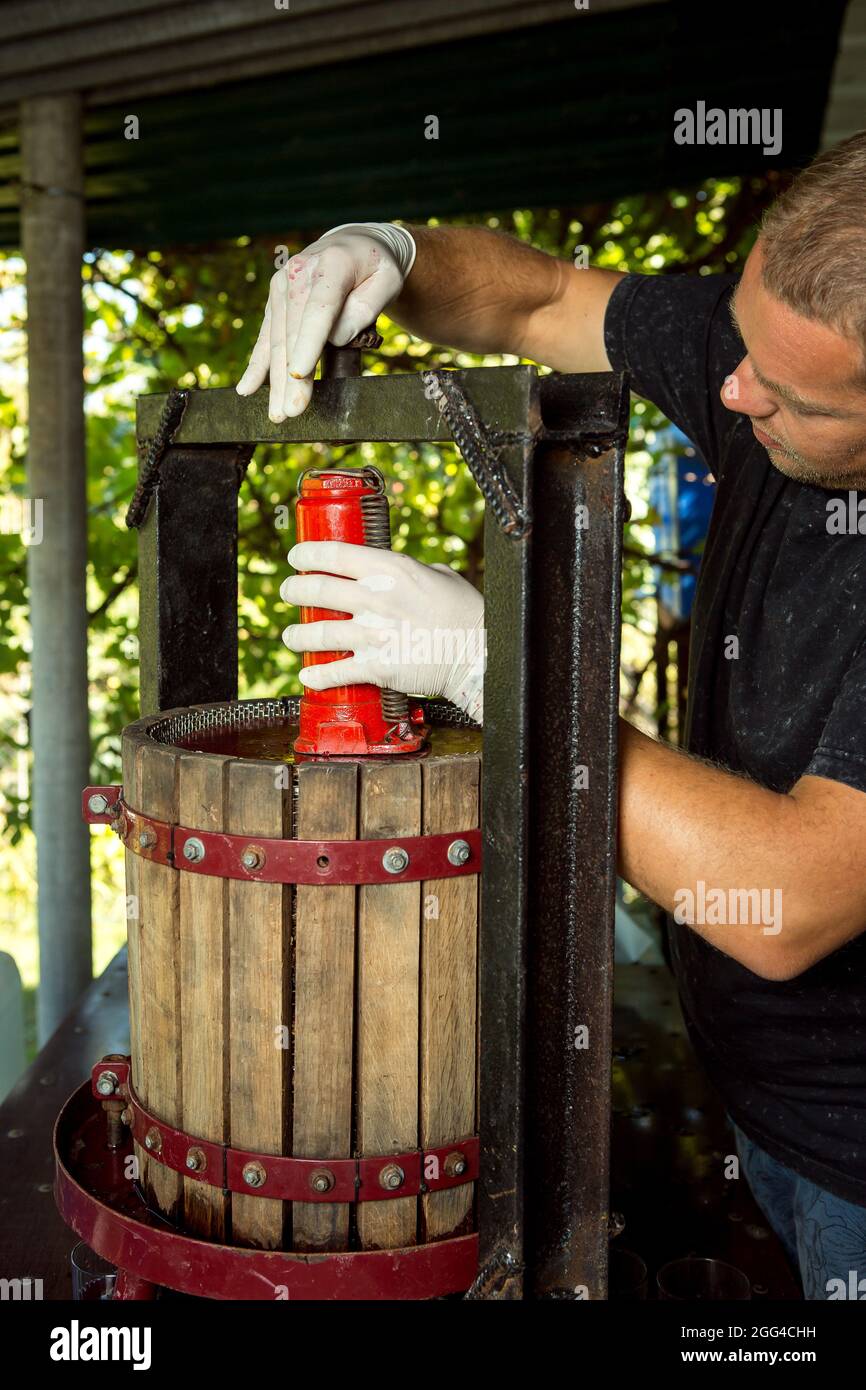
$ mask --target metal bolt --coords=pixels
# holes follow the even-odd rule
[[[259,848],[255,846],[249,846],[243,853],[241,857],[241,863],[246,870],[251,871],[261,868],[265,860],[264,852]]]
[[[203,842],[196,837],[190,837],[185,843],[183,847],[183,856],[190,862],[195,863],[199,862],[205,858],[206,851]]]
[[[134,1118],[134,1115],[131,1107],[126,1107],[121,1113],[121,1122],[128,1127],[132,1126]]]
[[[154,848],[157,842],[157,837],[154,831],[150,829],[146,829],[139,834],[138,839],[139,846],[143,849],[150,849]]]
[[[186,1168],[194,1172],[200,1172],[204,1170],[206,1166],[206,1157],[204,1153],[200,1148],[192,1147],[187,1152],[185,1163]]]
[[[409,862],[409,855],[407,851],[400,847],[394,847],[387,850],[383,856],[382,865],[388,873],[395,874],[401,873],[407,866]]]
[[[387,1190],[395,1190],[403,1184],[405,1176],[404,1171],[396,1164],[392,1163],[387,1165],[380,1171],[379,1178],[379,1182],[382,1187]]]
[[[96,1089],[99,1094],[105,1096],[109,1096],[114,1094],[118,1085],[118,1079],[115,1073],[108,1071],[102,1071],[96,1082]]]
[[[242,1171],[243,1180],[249,1187],[256,1188],[263,1186],[266,1180],[267,1175],[263,1166],[257,1162],[252,1162],[245,1165]]]
[[[88,799],[88,808],[91,813],[95,815],[105,814],[109,808],[109,803],[106,797],[101,794],[93,794]]]
[[[147,1149],[158,1153],[161,1149],[161,1136],[158,1130],[154,1126],[146,1132],[144,1143]]]
[[[452,1152],[446,1156],[443,1166],[446,1176],[451,1177],[461,1176],[467,1169],[467,1162],[463,1153],[459,1152]]]
[[[102,1107],[106,1114],[107,1132],[107,1146],[111,1149],[118,1149],[123,1144],[122,1121],[122,1115],[124,1107],[124,1100],[114,1099],[107,1099],[102,1102]]]
[[[310,1174],[309,1184],[312,1190],[318,1193],[328,1193],[335,1185],[335,1179],[334,1175],[330,1170],[324,1169],[317,1169]]]
[[[455,839],[449,846],[447,852],[447,858],[450,863],[455,866],[461,866],[467,862],[470,856],[471,851],[468,842],[462,839]]]

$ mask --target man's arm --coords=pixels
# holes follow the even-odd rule
[[[507,353],[523,356],[559,371],[586,372],[611,370],[604,344],[604,318],[608,301],[622,274],[590,267],[583,269],[524,245],[509,235],[484,228],[414,227],[410,230],[418,248],[415,263],[398,298],[388,308],[398,323],[422,339],[477,353]]]
[[[866,929],[866,793],[823,777],[803,776],[788,794],[779,794],[651,739],[620,719],[619,859],[621,876],[713,944],[758,975],[770,980],[792,979]],[[714,918],[723,913],[729,924],[713,925]],[[754,921],[757,907],[763,920]]]
[[[263,322],[247,368],[236,390],[248,396],[270,378],[269,417],[276,422],[303,412],[312,396],[314,370],[327,342],[342,345],[374,321],[386,306],[399,323],[428,341],[473,351],[516,354],[563,371],[609,371],[604,341],[605,309],[621,274],[592,268],[580,269],[485,228],[415,228],[411,234],[391,224],[361,224],[333,230],[289,260],[271,279]]]

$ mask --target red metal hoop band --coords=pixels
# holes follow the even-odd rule
[[[364,840],[300,840],[245,836],[190,828],[148,817],[125,804],[120,786],[87,787],[83,794],[83,818],[89,823],[109,823],[129,850],[150,861],[193,873],[250,881],[315,885],[409,882],[479,874],[481,867],[481,830],[476,828],[439,834]]]
[[[92,1070],[92,1094],[103,1101],[107,1094],[126,1100],[132,1138],[147,1151],[149,1158],[187,1177],[224,1190],[289,1201],[342,1203],[387,1200],[444,1190],[477,1180],[479,1165],[479,1138],[471,1136],[443,1145],[399,1153],[355,1158],[310,1158],[274,1155],[242,1150],[203,1139],[166,1123],[145,1108],[132,1087],[128,1061],[109,1060],[96,1063]],[[110,1077],[115,1089],[107,1093],[105,1076]]]

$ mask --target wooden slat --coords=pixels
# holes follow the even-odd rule
[[[419,1009],[420,883],[394,883],[362,886],[359,890],[358,966],[357,1142],[361,1155],[396,1152],[418,1146],[418,1035]],[[421,832],[421,774],[418,762],[393,762],[361,765],[359,837],[387,839]],[[413,1245],[417,1237],[417,1199],[398,1198],[380,1202],[366,1202],[358,1205],[358,1229],[361,1246],[379,1248]]]
[[[178,966],[178,874],[174,869],[140,858],[138,871],[140,900],[139,947],[140,997],[138,1003],[142,1101],[157,1117],[175,1126],[183,1126],[179,979]],[[177,820],[176,781],[176,751],[144,739],[141,744],[139,809],[152,817],[170,821]],[[143,1177],[145,1189],[163,1212],[174,1220],[180,1215],[183,1178],[157,1162],[150,1162]]]
[[[352,1072],[355,947],[355,888],[351,885],[316,886],[297,885],[295,915],[295,1049],[293,1115],[293,1153],[302,1157],[347,1157],[351,1154]],[[357,764],[310,763],[297,766],[296,838],[354,839],[357,831]],[[349,1207],[345,1203],[296,1203],[293,1208],[293,1249],[348,1249]]]
[[[476,994],[478,903],[478,877],[472,876],[424,881],[422,889],[421,1018],[421,1144],[437,1147],[475,1132],[476,1081]],[[474,757],[433,758],[424,763],[423,832],[432,834],[471,829],[478,825],[480,760]],[[472,1208],[474,1184],[469,1184],[422,1197],[422,1238],[432,1240],[456,1232]]]
[[[290,1129],[288,1078],[291,1074],[291,1051],[278,1045],[278,1029],[290,1027],[290,1001],[288,994],[291,978],[289,923],[281,884],[229,881],[230,964],[230,1140],[234,1147],[275,1154],[289,1153]],[[284,824],[284,792],[277,783],[275,764],[235,761],[229,765],[227,830],[251,837],[279,837],[290,832]],[[232,1233],[235,1244],[281,1249],[284,1237],[283,1202],[252,1195],[232,1195]]]
[[[179,872],[179,963],[181,1006],[184,1128],[191,1134],[215,1142],[224,1143],[227,1137],[228,1065],[227,1049],[228,961],[227,879]],[[215,832],[225,829],[226,758],[191,753],[179,755],[179,821],[186,826]],[[184,1208],[186,1229],[206,1237],[223,1239],[226,1235],[227,1199],[222,1189],[194,1179],[184,1179]]]
[[[143,1095],[143,1063],[141,1041],[141,962],[140,949],[141,903],[140,867],[142,860],[128,849],[125,853],[126,875],[126,906],[128,953],[128,980],[131,1069],[133,1085],[139,1095]],[[125,732],[122,741],[122,778],[125,801],[134,808],[141,807],[141,769],[143,754],[140,739]],[[146,1149],[134,1143],[134,1150],[138,1161],[140,1180],[144,1186],[147,1163]]]

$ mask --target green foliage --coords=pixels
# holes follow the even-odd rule
[[[155,250],[144,256],[100,249],[88,255],[84,269],[88,458],[90,661],[94,780],[118,780],[120,730],[137,716],[136,539],[122,520],[135,483],[134,399],[179,384],[203,388],[229,385],[238,380],[257,334],[276,252],[267,239],[243,237],[210,247]],[[482,505],[476,486],[451,449],[404,445],[366,445],[354,450],[330,450],[313,444],[287,452],[275,447],[259,448],[240,496],[240,645],[242,694],[285,693],[296,689],[297,658],[280,643],[280,630],[290,618],[278,595],[293,534],[290,509],[300,469],[328,458],[349,463],[375,462],[387,476],[395,509],[396,547],[427,561],[446,560],[483,584]],[[582,209],[518,210],[477,219],[566,259],[587,245],[591,263],[618,269],[717,271],[741,264],[752,240],[754,222],[769,197],[767,183],[711,180],[699,189],[647,196]],[[0,786],[7,838],[17,840],[28,809],[11,790],[20,753],[26,746],[27,667],[26,552],[18,534],[0,534],[0,697]],[[2,324],[2,387],[0,398],[1,493],[25,495],[26,432],[23,380],[22,266],[11,257],[0,264],[9,307]],[[376,372],[416,371],[427,365],[469,366],[517,359],[479,358],[413,341],[394,324],[388,324]],[[645,511],[637,507],[626,537],[632,551],[625,570],[624,617],[633,624],[641,621],[635,597],[650,576],[640,555],[650,542]],[[664,422],[649,404],[637,402],[629,456],[629,475],[639,486],[652,452],[653,433]]]

